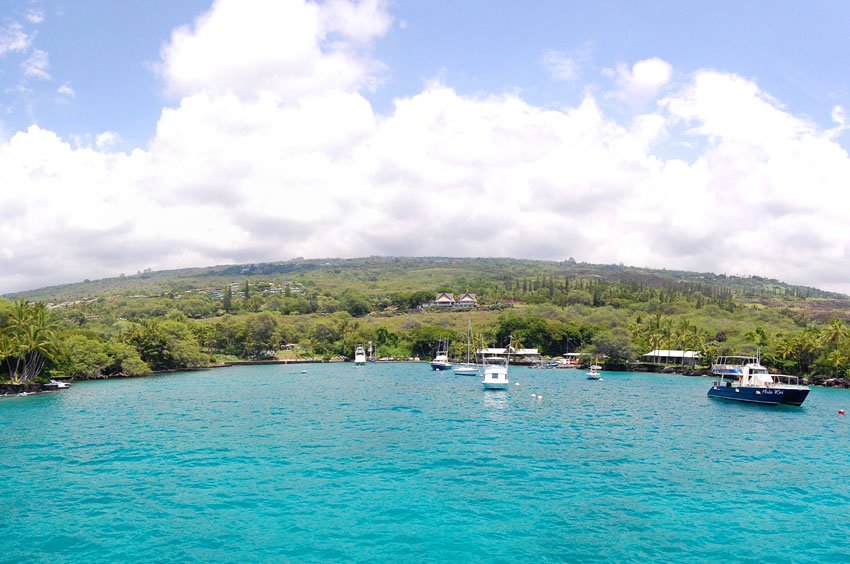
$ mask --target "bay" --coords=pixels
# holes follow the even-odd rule
[[[141,561],[583,561],[847,561],[850,506],[848,419],[836,413],[850,404],[850,392],[815,388],[802,408],[741,405],[706,398],[710,380],[670,375],[605,372],[603,382],[586,381],[582,371],[511,369],[512,386],[508,392],[483,392],[480,378],[433,372],[423,364],[245,366],[136,379],[78,383],[62,393],[0,398],[0,474],[5,478],[0,497],[2,561],[44,562]]]

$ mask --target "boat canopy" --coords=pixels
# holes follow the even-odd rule
[[[715,362],[716,365],[725,365],[742,366],[748,364],[754,364],[758,363],[758,358],[751,356],[737,356],[731,355],[729,356],[721,356],[716,359]]]

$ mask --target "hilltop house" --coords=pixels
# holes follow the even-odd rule
[[[465,293],[461,295],[456,299],[454,294],[446,292],[437,293],[435,300],[430,305],[441,308],[470,308],[478,306],[477,298],[475,294]]]
[[[478,307],[478,302],[475,294],[465,293],[460,296],[456,302],[456,307]]]
[[[439,307],[454,307],[456,303],[453,293],[442,292],[437,294],[436,298],[432,304]]]

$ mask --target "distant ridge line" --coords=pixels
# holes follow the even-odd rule
[[[4,298],[13,299],[48,300],[56,296],[67,298],[99,297],[110,292],[114,295],[151,288],[159,292],[178,292],[196,288],[198,278],[211,279],[210,283],[225,283],[224,278],[243,278],[293,274],[320,270],[324,268],[348,270],[397,267],[407,269],[445,268],[462,270],[469,269],[471,274],[486,274],[493,279],[515,276],[532,276],[536,273],[514,271],[523,267],[544,269],[538,275],[567,277],[574,276],[598,276],[623,282],[632,281],[661,286],[672,283],[703,284],[716,287],[750,287],[756,284],[775,287],[786,296],[789,292],[807,297],[850,300],[847,295],[818,289],[813,287],[788,284],[775,279],[756,276],[742,276],[690,271],[627,266],[620,264],[599,264],[580,262],[570,259],[561,261],[503,257],[459,257],[439,256],[407,257],[373,256],[353,258],[295,258],[286,260],[139,272],[135,274],[50,286],[4,294]]]

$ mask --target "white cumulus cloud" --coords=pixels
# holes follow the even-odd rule
[[[70,84],[66,82],[58,87],[57,93],[65,97],[70,98],[75,98],[75,93],[74,89],[70,85]]]
[[[194,25],[177,29],[162,50],[163,62],[160,68],[169,92],[182,96],[203,92],[215,93],[230,92],[246,97],[268,94],[287,100],[331,90],[355,90],[370,78],[371,61],[357,56],[347,46],[338,49],[324,44],[331,32],[339,32],[362,41],[386,30],[388,19],[375,1],[356,5],[341,0],[322,6],[297,0],[253,0],[247,10],[244,2],[219,0],[211,11],[198,18]],[[342,25],[346,17],[353,17],[363,30],[357,34],[351,25]],[[362,24],[371,17],[380,20],[372,25]]]
[[[591,261],[764,275],[846,291],[850,244],[843,214],[850,203],[850,159],[828,132],[790,112],[752,81],[727,73],[698,70],[673,87],[671,66],[656,58],[622,68],[620,86],[643,96],[665,95],[650,111],[627,118],[608,116],[596,96],[588,95],[576,106],[553,109],[536,106],[515,95],[463,95],[437,80],[412,96],[399,98],[385,115],[377,113],[362,92],[380,69],[362,45],[380,37],[392,20],[383,3],[254,2],[248,11],[242,2],[220,0],[191,26],[176,30],[163,48],[160,69],[166,88],[178,98],[160,114],[154,138],[143,148],[117,152],[110,132],[96,138],[93,146],[71,145],[53,132],[34,126],[0,144],[0,210],[0,292],[134,271],[144,267],[163,268],[306,257],[383,254],[497,256],[561,259],[571,256]],[[695,147],[687,159],[670,157],[668,148],[684,143]],[[343,22],[367,20],[359,36]]]
[[[48,71],[49,67],[49,62],[48,53],[42,50],[34,49],[26,60],[21,63],[21,68],[23,69],[26,76],[44,80],[50,80],[51,76]]]
[[[384,35],[392,23],[393,19],[386,9],[387,2],[380,0],[361,0],[357,2],[349,0],[329,0],[319,6],[319,13],[323,26],[327,33],[337,33],[347,39],[360,43],[367,43],[376,38]]]
[[[95,144],[98,149],[105,149],[110,147],[117,143],[120,139],[120,135],[114,132],[110,131],[106,131],[101,133],[96,136],[95,140]]]
[[[31,23],[34,24],[41,24],[44,20],[44,14],[43,10],[36,8],[28,10],[24,17]]]
[[[563,52],[555,50],[545,50],[543,53],[543,63],[554,79],[565,81],[572,81],[577,79],[579,74],[579,63],[572,57]]]
[[[31,38],[28,34],[24,32],[23,28],[18,22],[13,22],[0,29],[0,57],[10,52],[21,52],[26,50],[29,46],[31,42]]]
[[[831,113],[831,117],[834,123],[839,126],[844,126],[846,122],[846,113],[843,107],[839,105],[833,107]]]
[[[672,66],[667,62],[658,58],[650,58],[636,62],[630,67],[624,64],[619,64],[614,70],[608,69],[605,73],[614,78],[619,88],[618,97],[628,102],[640,103],[654,98],[663,88],[669,84],[672,78]]]

